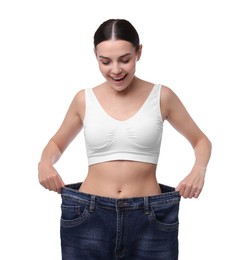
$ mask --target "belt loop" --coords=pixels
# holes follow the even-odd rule
[[[148,215],[150,214],[149,207],[148,197],[144,197],[144,212],[147,216]]]
[[[90,213],[94,212],[95,208],[95,200],[96,196],[92,195],[91,196],[90,207],[89,212],[92,212]]]

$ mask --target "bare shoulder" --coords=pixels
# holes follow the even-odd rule
[[[75,114],[78,114],[83,120],[85,113],[85,91],[84,89],[80,89],[75,95],[71,103],[69,111],[70,111]]]
[[[178,98],[174,91],[169,87],[162,85],[161,92],[161,103],[164,104],[166,105],[164,106],[169,106],[176,102],[178,102],[179,99]]]
[[[85,90],[83,89],[79,90],[75,95],[74,100],[78,103],[83,103],[81,104],[85,103]]]
[[[81,109],[85,107],[85,91],[86,90],[82,89],[80,90],[76,93],[72,102],[72,103],[77,109]]]
[[[175,93],[170,87],[163,85],[162,84],[161,93],[161,100],[167,102],[165,101],[169,101],[172,100],[172,99],[177,97]]]
[[[174,91],[169,87],[162,85],[161,92],[161,108],[164,119],[165,117],[166,119],[173,110],[178,110],[178,109],[182,104],[180,100]]]

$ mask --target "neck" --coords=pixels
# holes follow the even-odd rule
[[[105,84],[106,84],[110,91],[110,93],[114,94],[118,96],[125,96],[133,92],[133,91],[136,87],[137,86],[138,86],[139,79],[136,77],[134,77],[128,86],[124,89],[120,91],[118,91],[112,87],[106,82]]]

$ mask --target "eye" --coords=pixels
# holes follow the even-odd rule
[[[98,60],[104,65],[108,65],[110,62],[110,60],[108,59],[104,59],[102,58]]]
[[[104,65],[107,65],[111,62],[107,61],[102,61],[103,66]]]
[[[130,60],[128,59],[124,60],[126,59],[120,61],[125,64],[128,63],[129,63]]]

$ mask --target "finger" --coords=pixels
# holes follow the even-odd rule
[[[192,188],[190,192],[189,197],[190,199],[195,197],[198,195],[198,191],[197,188]]]
[[[59,175],[55,180],[55,182],[56,190],[54,190],[58,193],[61,193],[62,186],[63,188],[65,185],[61,177]]]
[[[186,198],[190,198],[191,190],[192,190],[191,187],[186,185],[183,193],[183,197]]]
[[[41,184],[43,184],[41,185],[50,191],[54,191],[57,192],[57,191],[59,188],[59,183],[61,182],[57,181],[58,177],[57,175],[53,175],[53,176],[48,177],[44,180],[43,180]]]
[[[180,196],[185,197],[183,198],[188,198],[190,193],[189,187],[184,183],[182,182],[177,186],[176,190],[179,191]]]
[[[182,183],[179,183],[175,190],[180,193],[178,194],[181,196],[182,196],[184,192],[184,187]]]
[[[52,190],[52,187],[50,183],[46,178],[45,180],[41,180],[40,183],[45,189]]]
[[[180,190],[180,184],[178,184],[178,185],[175,189],[175,191],[179,192]]]
[[[196,192],[195,192],[193,197],[196,198],[198,198],[200,196],[201,190],[202,189],[197,189]]]

